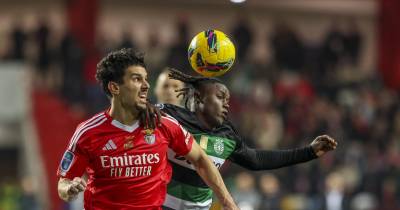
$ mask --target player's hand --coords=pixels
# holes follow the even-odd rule
[[[337,144],[336,140],[331,137],[327,135],[324,135],[316,137],[310,145],[312,148],[315,154],[319,157],[332,150],[335,150],[337,146]]]
[[[86,187],[86,183],[85,180],[80,177],[75,177],[71,182],[71,183],[68,188],[67,192],[68,196],[70,196],[72,198],[76,197],[80,192],[84,191]]]
[[[159,108],[152,104],[148,102],[147,102],[146,106],[146,110],[143,113],[140,120],[145,130],[146,129],[150,129],[154,130],[157,126],[161,126],[161,122],[162,116],[165,116],[165,113],[159,109]]]
[[[222,209],[223,210],[240,210],[236,205],[234,202],[232,202],[228,204],[223,206]]]

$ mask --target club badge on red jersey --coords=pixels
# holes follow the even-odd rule
[[[154,130],[152,129],[144,129],[146,130],[141,131],[145,134],[144,139],[147,144],[154,144],[156,139],[155,137]]]

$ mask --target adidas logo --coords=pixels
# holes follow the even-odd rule
[[[113,150],[117,149],[117,148],[114,142],[110,139],[103,148],[102,150],[104,151]]]

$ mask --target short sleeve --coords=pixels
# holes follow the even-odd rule
[[[192,135],[185,129],[173,118],[169,116],[165,117],[163,117],[163,122],[162,122],[166,127],[169,138],[169,148],[171,148],[177,155],[182,156],[186,155],[187,154],[191,151],[193,140],[194,140]]]
[[[58,176],[61,177],[72,179],[75,177],[81,177],[83,174],[86,168],[88,163],[87,158],[83,155],[76,151],[74,152],[70,150],[66,150],[64,154],[60,163],[57,173]]]
[[[60,162],[57,172],[57,176],[65,178],[72,179],[76,177],[81,177],[83,174],[85,170],[88,165],[88,158],[85,152],[81,143],[82,139],[84,138],[83,136],[78,139],[74,138],[77,135],[74,135],[71,140],[68,147],[64,153]],[[75,133],[77,133],[78,129],[77,130]]]

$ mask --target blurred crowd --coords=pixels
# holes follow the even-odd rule
[[[290,26],[281,23],[275,28],[273,36],[269,39],[274,58],[272,63],[239,62],[230,76],[229,86],[232,91],[231,112],[237,114],[232,116],[247,141],[256,147],[266,149],[281,149],[299,147],[309,144],[316,136],[326,133],[337,139],[339,143],[338,149],[320,159],[293,167],[266,172],[251,173],[238,169],[239,174],[234,178],[233,194],[243,209],[307,209],[345,210],[349,209],[360,210],[394,210],[399,209],[399,146],[400,110],[398,94],[394,91],[385,88],[380,79],[378,71],[372,75],[363,74],[358,61],[363,42],[363,38],[355,23],[349,23],[349,30],[339,30],[334,23],[320,46],[307,46]],[[233,33],[235,41],[239,43],[239,47],[245,43],[251,43],[251,38],[243,38],[252,34],[249,30]],[[237,33],[247,34],[238,37]],[[248,41],[240,44],[241,39]]]
[[[232,165],[225,167],[223,173],[234,197],[242,210],[400,210],[399,186],[400,146],[400,104],[397,92],[387,89],[380,79],[378,71],[372,75],[364,74],[359,64],[359,59],[363,44],[363,37],[354,21],[349,21],[346,29],[337,27],[337,23],[333,23],[321,44],[310,46],[300,37],[292,26],[284,22],[277,22],[272,34],[266,37],[273,57],[271,61],[253,55],[250,50],[254,44],[254,30],[246,19],[239,19],[230,32],[226,31],[230,35],[237,48],[237,60],[232,70],[222,77],[231,91],[230,117],[250,146],[265,149],[284,149],[307,146],[317,135],[328,134],[336,138],[339,143],[338,149],[319,159],[300,165],[271,171],[251,172]],[[20,60],[32,64],[37,88],[48,89],[60,95],[78,111],[88,114],[96,112],[107,106],[107,100],[96,83],[94,76],[97,61],[109,51],[123,47],[135,47],[139,46],[131,33],[125,31],[119,42],[112,42],[100,37],[96,48],[88,52],[83,50],[71,34],[66,31],[61,40],[52,40],[52,30],[43,18],[35,31],[27,31],[17,23],[9,33],[9,49],[0,57],[4,60]],[[187,60],[187,47],[191,38],[190,25],[187,21],[178,21],[176,25],[176,39],[168,46],[162,46],[157,33],[149,33],[147,47],[138,50],[145,51],[152,85],[164,66],[171,66],[193,75]],[[0,195],[0,210],[6,197]],[[8,187],[3,189],[0,194],[9,193]]]

